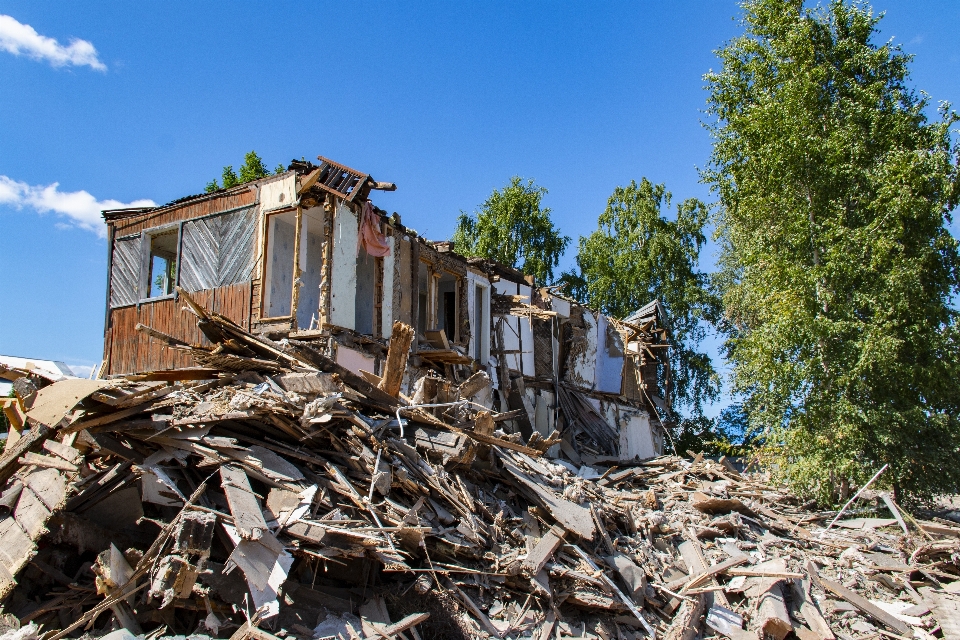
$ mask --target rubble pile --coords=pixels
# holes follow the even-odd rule
[[[875,502],[868,513],[817,512],[757,474],[742,473],[730,461],[664,456],[631,465],[579,465],[544,454],[561,441],[560,435],[522,437],[500,430],[505,418],[477,400],[491,384],[482,371],[457,384],[437,376],[423,379],[410,399],[398,393],[413,330],[397,322],[382,378],[350,372],[308,344],[255,336],[182,295],[212,346],[188,345],[145,327],[141,329],[166,347],[191,351],[199,367],[124,376],[109,380],[44,380],[26,371],[6,371],[17,392],[12,433],[0,462],[0,595],[8,628],[36,624],[44,640],[124,629],[136,635],[202,634],[237,638],[604,638],[960,638],[960,529],[945,522],[916,521],[884,494],[865,494],[854,510]],[[882,508],[892,519],[873,517]]]

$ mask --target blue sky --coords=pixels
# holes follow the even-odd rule
[[[514,174],[533,178],[550,190],[545,200],[562,231],[575,239],[590,232],[614,187],[642,177],[665,183],[676,199],[711,196],[696,174],[709,156],[709,140],[700,123],[705,99],[702,75],[717,64],[712,51],[739,32],[736,1],[587,3],[562,2],[444,3],[234,3],[0,2],[0,70],[0,353],[61,360],[73,365],[94,365],[102,355],[106,252],[96,213],[101,203],[165,202],[197,192],[227,164],[240,165],[245,152],[255,148],[271,168],[292,158],[326,156],[398,185],[398,192],[377,195],[377,205],[400,214],[405,224],[434,239],[449,238],[459,210],[471,211]],[[913,83],[936,99],[960,103],[960,2],[890,0],[873,5],[887,13],[881,32],[915,55]],[[560,266],[572,265],[573,249]]]

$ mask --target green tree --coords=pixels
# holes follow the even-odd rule
[[[958,117],[943,104],[939,119],[928,120],[929,98],[908,88],[910,57],[891,44],[875,44],[878,18],[866,4],[834,1],[826,7],[806,8],[801,0],[749,0],[744,5],[744,33],[718,51],[722,69],[707,75],[709,130],[713,139],[712,161],[702,175],[719,197],[718,237],[722,245],[720,277],[735,390],[743,395],[751,429],[763,439],[762,452],[797,489],[825,501],[837,500],[838,485],[862,482],[885,463],[891,466],[881,479],[907,499],[960,490],[960,408],[958,318],[949,301],[960,289],[959,247],[946,228],[958,196],[958,150],[949,130]]]
[[[500,190],[495,190],[472,216],[461,211],[453,238],[455,250],[462,255],[484,257],[518,269],[535,277],[538,283],[547,283],[553,280],[553,271],[570,241],[569,237],[563,236],[554,226],[550,216],[551,209],[541,207],[541,198],[547,194],[547,189],[536,185],[533,179],[525,181],[519,177],[513,177],[509,185]]]
[[[633,181],[627,186],[615,189],[598,221],[598,229],[588,236],[580,238],[576,260],[578,271],[562,274],[569,294],[591,307],[611,316],[623,318],[654,299],[659,300],[667,314],[671,337],[670,364],[673,387],[670,397],[675,408],[687,408],[695,415],[700,415],[703,403],[718,398],[720,383],[710,357],[700,348],[710,323],[716,319],[718,304],[709,290],[708,276],[698,268],[700,252],[706,241],[704,229],[709,219],[708,207],[696,199],[688,199],[677,205],[675,219],[666,218],[661,211],[671,209],[671,195],[662,184],[654,185],[644,177],[639,184]]]
[[[226,189],[242,184],[270,176],[271,173],[258,154],[254,151],[250,151],[245,156],[244,164],[239,167],[239,175],[235,173],[232,165],[224,166],[221,177],[223,184],[222,188]],[[216,179],[215,179],[206,184],[205,191],[209,193],[216,191],[221,188]],[[283,173],[279,169],[276,173]]]

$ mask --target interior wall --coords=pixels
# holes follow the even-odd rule
[[[281,317],[291,315],[291,306],[293,275],[296,213],[292,211],[269,215],[267,222],[267,253],[265,282],[264,317]]]
[[[356,274],[355,279],[356,283],[354,308],[355,312],[353,327],[359,334],[373,335],[374,331],[375,291],[377,264],[377,259],[369,255],[364,248],[360,246],[356,261]]]
[[[345,328],[354,329],[356,317],[357,261],[358,222],[356,215],[342,203],[337,206],[334,216],[331,286],[331,300],[330,323]]]

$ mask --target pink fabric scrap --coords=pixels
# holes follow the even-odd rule
[[[361,244],[368,254],[375,257],[382,257],[390,255],[390,247],[385,236],[380,230],[379,217],[374,213],[371,201],[365,201],[362,210],[360,228],[360,232],[358,238],[358,254]]]

